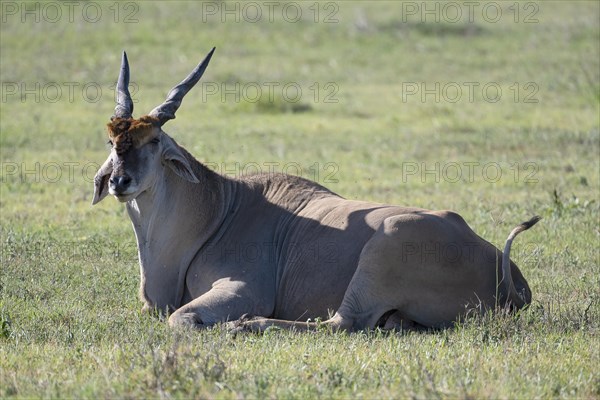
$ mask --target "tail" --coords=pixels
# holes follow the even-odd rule
[[[512,243],[516,236],[520,233],[534,226],[542,218],[539,216],[534,216],[534,217],[518,226],[512,230],[507,239],[505,245],[502,260],[502,280],[501,282],[504,286],[507,296],[507,301],[518,309],[522,308],[527,302],[516,290],[511,274],[510,251]]]

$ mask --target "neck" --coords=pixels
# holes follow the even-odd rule
[[[218,229],[226,215],[230,202],[232,187],[229,180],[213,172],[192,158],[194,171],[200,182],[195,184],[182,179],[168,168],[163,168],[156,178],[156,184],[133,200],[127,203],[127,209],[133,225],[137,241],[141,275],[140,296],[147,306],[162,311],[172,311],[180,307],[184,291],[186,274],[191,262],[202,247]]]

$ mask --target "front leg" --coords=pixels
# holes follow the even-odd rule
[[[344,319],[339,314],[335,314],[332,318],[322,322],[296,321],[281,320],[277,319],[258,317],[249,319],[244,316],[239,320],[230,322],[226,324],[227,329],[233,332],[249,332],[262,333],[269,329],[273,328],[301,332],[313,332],[322,329],[329,329],[333,331],[343,330],[347,331],[351,331],[350,321]]]
[[[267,315],[264,306],[254,300],[252,293],[248,293],[248,288],[238,282],[233,282],[229,281],[223,284],[213,287],[210,291],[184,305],[175,311],[169,318],[168,322],[171,327],[189,327],[199,329],[205,328],[221,322],[226,322],[236,320],[245,314],[262,315]]]

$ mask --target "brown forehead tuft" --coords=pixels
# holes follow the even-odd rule
[[[146,143],[154,137],[156,131],[155,130],[160,124],[158,118],[146,115],[136,119],[130,118],[126,119],[117,117],[107,124],[109,138],[113,141],[113,144],[118,154],[121,154],[128,150],[132,145],[136,146],[140,146]]]

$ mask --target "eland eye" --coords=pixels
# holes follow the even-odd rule
[[[159,138],[155,138],[151,140],[151,143],[156,144],[160,143],[160,139]]]

